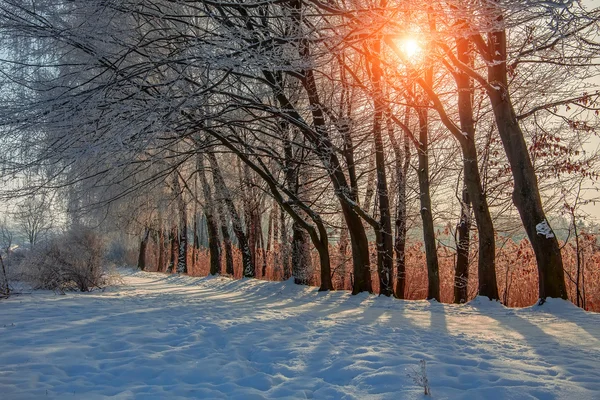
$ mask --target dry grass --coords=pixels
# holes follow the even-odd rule
[[[526,238],[517,243],[510,239],[498,238],[496,266],[500,297],[503,303],[510,307],[524,307],[534,304],[538,299],[538,287],[537,268],[532,247]],[[585,310],[600,312],[600,250],[595,236],[583,233],[580,239],[582,266],[580,273],[581,290],[585,297]],[[427,276],[425,256],[422,243],[418,241],[408,243],[406,251],[406,284],[405,297],[412,300],[425,298],[427,293]],[[455,253],[451,248],[440,245],[438,249],[441,297],[442,302],[449,303],[453,301]],[[350,255],[339,254],[337,246],[330,246],[330,253],[332,264],[334,287],[339,290],[350,290],[352,283],[352,264]],[[562,249],[569,298],[576,304],[576,293],[577,259],[574,243],[567,243]],[[259,279],[278,281],[283,279],[283,271],[279,259],[280,249],[266,253],[267,263],[266,274],[262,277],[263,253],[257,255],[257,275]],[[189,274],[195,276],[206,276],[209,272],[209,254],[207,249],[194,250],[190,248],[188,255]],[[471,256],[469,282],[469,299],[476,297],[477,283],[477,237],[471,242]],[[234,247],[234,278],[242,278],[241,253]],[[314,251],[313,258],[313,267],[310,283],[315,286],[319,285],[318,255]],[[152,244],[148,244],[148,270],[156,270],[156,252]],[[378,291],[378,280],[374,263],[371,267],[374,293]],[[376,259],[374,245],[371,245],[372,260]],[[226,268],[222,259],[222,272]]]

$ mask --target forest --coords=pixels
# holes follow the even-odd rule
[[[37,0],[0,0],[0,196],[6,208],[3,219],[0,287],[8,295],[10,270],[18,271],[11,246],[20,238],[26,264],[37,264],[36,274],[60,259],[66,268],[78,268],[66,258],[74,255],[105,264],[104,255],[118,264],[136,265],[140,270],[201,276],[215,275],[280,281],[291,279],[298,285],[318,286],[320,291],[343,290],[459,304],[480,296],[519,308],[552,298],[568,299],[585,310],[600,311],[600,252],[596,209],[600,169],[599,100],[600,9],[585,1],[559,0]],[[51,287],[58,272],[54,271],[40,286]],[[82,291],[96,284],[77,281]]]

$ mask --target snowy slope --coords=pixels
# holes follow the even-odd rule
[[[423,301],[407,302],[365,295],[351,296],[346,293],[319,293],[313,288],[253,280],[234,281],[223,278],[195,278],[126,271],[122,284],[104,292],[58,295],[44,291],[0,301],[0,399],[95,399],[109,397],[117,399],[272,399],[295,398],[334,399],[600,399],[600,314],[586,313],[563,301],[551,301],[542,307],[514,310],[480,299],[466,306],[445,305]],[[432,396],[427,398],[407,375],[422,360],[426,360]]]

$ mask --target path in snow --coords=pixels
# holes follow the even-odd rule
[[[467,306],[445,305],[423,301],[402,301],[365,295],[353,296],[343,292],[319,293],[313,288],[254,280],[233,281],[225,278],[195,278],[125,271],[122,284],[104,292],[58,295],[44,291],[0,301],[0,399],[95,399],[112,396],[116,399],[264,399],[289,398],[340,399],[426,399],[407,374],[423,358],[427,363],[433,399],[600,399],[600,314],[586,313],[566,302],[553,300],[542,307],[512,310],[479,298]]]

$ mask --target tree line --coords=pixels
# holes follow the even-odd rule
[[[427,298],[440,300],[439,227],[451,221],[455,253],[454,302],[467,301],[470,263],[477,261],[477,294],[499,300],[496,259],[502,232],[524,230],[536,257],[540,299],[568,297],[561,248],[547,214],[573,206],[573,181],[592,186],[598,177],[597,154],[587,143],[597,137],[598,97],[592,78],[597,77],[599,11],[571,1],[473,1],[309,0],[197,1],[151,0],[1,1],[0,6],[1,81],[0,126],[2,130],[0,163],[7,197],[60,192],[71,224],[107,224],[116,229],[133,229],[139,236],[138,266],[144,270],[149,240],[157,242],[157,269],[187,274],[190,248],[194,258],[201,245],[199,232],[206,232],[211,274],[233,273],[234,257],[241,256],[243,277],[265,276],[267,252],[279,247],[272,262],[282,270],[281,276],[308,285],[311,271],[318,271],[320,290],[333,290],[332,277],[341,264],[330,253],[349,254],[352,293],[373,292],[404,299],[406,282],[406,249],[411,230],[421,232],[427,271]]]

